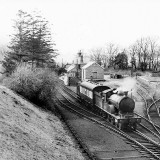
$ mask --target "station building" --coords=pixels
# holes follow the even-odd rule
[[[93,80],[104,80],[104,71],[103,67],[101,67],[98,63],[94,62],[88,62],[87,64],[82,67],[81,75],[81,79],[82,81]]]
[[[67,76],[65,84],[68,85],[77,85],[77,84],[79,81],[96,80],[94,81],[99,80],[104,80],[104,71],[103,67],[102,67],[97,63],[93,61],[93,62],[84,63],[83,60],[83,56],[81,52],[80,52],[76,55],[78,55],[76,61],[76,63],[74,63],[69,66],[68,65],[67,72],[66,76]]]
[[[77,85],[77,84],[81,79],[81,77],[82,73],[81,75],[82,67],[87,64],[83,62],[83,56],[81,52],[81,51],[76,55],[78,55],[75,63],[74,63],[69,66],[68,67],[67,69],[66,80],[65,84],[68,85]]]

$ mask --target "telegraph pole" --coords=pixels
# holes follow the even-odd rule
[[[78,78],[79,77],[78,74],[79,69],[78,68],[78,58],[77,60],[77,64],[76,69],[77,67],[77,73],[76,77]]]
[[[63,66],[63,57],[62,59],[62,68]]]

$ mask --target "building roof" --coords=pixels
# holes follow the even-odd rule
[[[94,64],[96,64],[102,68],[103,70],[103,67],[102,67],[97,63],[93,61],[91,61],[89,62],[81,68],[84,69],[85,69],[89,67]]]
[[[68,72],[75,68],[75,65],[73,64],[69,66],[67,70],[67,72]]]
[[[83,82],[79,85],[89,90],[94,91],[99,91],[97,92],[103,91],[107,89],[111,89],[107,86],[105,86],[98,84],[97,86],[97,84],[86,81]]]
[[[65,66],[66,70],[73,64],[66,64]]]

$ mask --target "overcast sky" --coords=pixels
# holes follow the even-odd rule
[[[36,10],[41,11],[43,16],[52,24],[53,39],[56,43],[56,47],[59,51],[60,55],[58,58],[59,61],[65,61],[72,62],[75,55],[80,49],[87,53],[90,48],[105,46],[105,44],[111,42],[119,45],[122,47],[127,47],[135,42],[138,38],[150,36],[155,37],[153,36],[160,37],[160,0],[0,0],[0,18],[1,22],[0,29],[0,43],[3,45],[9,42],[9,35],[14,33],[12,28],[13,24],[12,19],[15,19],[16,14],[19,9],[29,12]]]

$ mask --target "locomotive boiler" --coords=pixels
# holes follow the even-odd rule
[[[133,99],[127,96],[125,92],[124,95],[123,95],[116,93],[117,94],[113,94],[109,97],[106,98],[108,98],[108,102],[109,102],[114,105],[114,106],[119,112],[123,114],[128,113],[133,113],[135,107],[135,103]]]
[[[123,129],[129,126],[134,129],[136,129],[137,124],[140,123],[141,119],[141,118],[134,113],[135,105],[135,104],[134,100],[127,95],[127,92],[117,91],[117,89],[115,88],[111,88],[108,86],[99,85],[89,82],[81,82],[77,87],[77,93],[81,98],[82,99],[90,103],[91,109],[99,113],[104,117],[110,122],[120,129]]]

